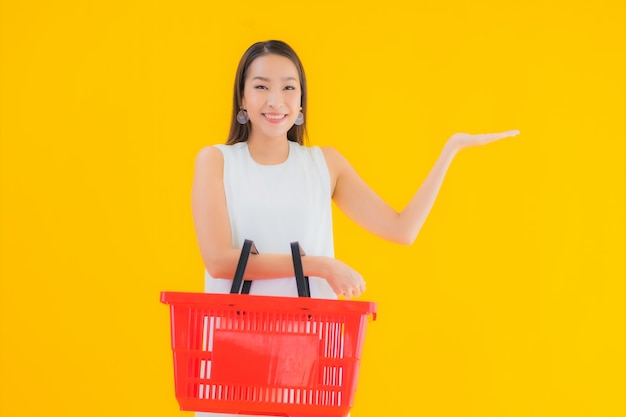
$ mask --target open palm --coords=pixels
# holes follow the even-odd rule
[[[454,133],[449,140],[458,150],[476,146],[483,145],[505,138],[515,136],[519,134],[519,130],[510,130],[505,132],[482,134]]]

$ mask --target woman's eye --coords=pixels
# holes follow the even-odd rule
[[[286,86],[285,89],[288,90],[295,90],[295,87],[293,86]]]
[[[255,86],[255,89],[266,89],[266,87],[261,85],[257,86]]]

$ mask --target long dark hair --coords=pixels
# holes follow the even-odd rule
[[[291,60],[298,70],[301,90],[301,104],[304,121],[302,125],[295,125],[291,127],[287,134],[287,139],[302,145],[306,134],[307,106],[307,91],[305,74],[301,61],[293,49],[283,41],[275,40],[270,40],[263,42],[258,42],[249,47],[242,57],[237,68],[234,87],[233,104],[230,132],[226,144],[231,145],[240,142],[244,142],[248,140],[251,130],[251,126],[249,122],[243,125],[236,120],[236,115],[241,109],[245,81],[248,69],[252,62],[258,57],[270,54],[274,54],[286,57]]]

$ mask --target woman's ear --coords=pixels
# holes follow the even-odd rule
[[[241,104],[240,109],[246,109],[245,98],[242,97],[240,101]]]

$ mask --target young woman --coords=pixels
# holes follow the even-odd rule
[[[448,168],[457,152],[465,148],[516,135],[517,131],[477,135],[457,133],[450,137],[429,175],[409,203],[401,212],[397,212],[382,200],[358,175],[347,160],[335,148],[304,147],[303,138],[306,131],[307,91],[305,74],[299,58],[288,45],[280,41],[254,43],[243,55],[236,74],[230,135],[226,144],[202,148],[197,156],[192,191],[192,207],[196,233],[205,269],[205,292],[229,293],[243,241],[247,239],[253,240],[260,253],[250,257],[246,271],[246,279],[253,279],[250,294],[297,296],[289,243],[297,241],[307,254],[303,258],[304,274],[310,277],[311,296],[315,298],[358,297],[365,291],[365,282],[358,272],[334,257],[331,212],[331,200],[359,225],[384,239],[407,245],[414,241],[431,209]],[[211,413],[196,413],[196,417],[225,416]]]
[[[253,240],[260,253],[250,257],[245,278],[253,280],[251,294],[297,296],[289,243],[298,240],[306,254],[303,258],[304,274],[310,277],[311,295],[316,298],[359,297],[365,290],[365,282],[359,273],[333,256],[331,199],[356,223],[383,239],[409,245],[414,241],[429,213],[437,195],[449,165],[459,150],[516,135],[518,131],[474,135],[458,133],[451,136],[431,171],[408,205],[398,213],[382,200],[358,175],[344,156],[331,147],[307,147],[302,144],[306,129],[307,91],[304,69],[295,52],[281,40],[254,43],[243,55],[236,73],[231,129],[227,144],[202,148],[196,158],[192,195],[192,207],[196,233],[203,261],[206,268],[205,287],[206,292],[228,293],[244,239]]]

